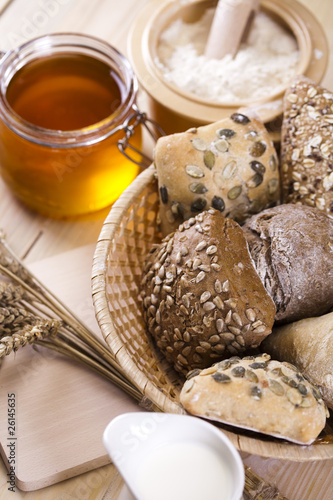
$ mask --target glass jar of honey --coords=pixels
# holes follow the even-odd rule
[[[124,135],[124,122],[128,126],[132,117],[138,116],[135,105],[137,81],[127,60],[115,49],[103,41],[89,36],[77,34],[52,34],[35,39],[5,54],[0,62],[0,168],[3,179],[13,192],[29,207],[45,215],[57,218],[70,217],[99,210],[111,204],[132,181],[139,171],[139,166],[121,153],[117,144]],[[138,125],[131,139],[134,150],[141,150],[141,129]]]

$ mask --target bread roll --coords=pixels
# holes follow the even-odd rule
[[[290,322],[307,317],[323,315],[333,307],[333,219],[318,209],[300,205],[286,204],[267,209],[249,219],[245,224],[243,228],[257,272],[276,306],[276,321],[283,322]]]
[[[241,223],[250,215],[256,213],[280,200],[280,185],[277,155],[269,135],[264,126],[258,119],[248,117],[235,112],[231,117],[218,122],[197,128],[193,128],[185,132],[159,138],[155,148],[154,157],[158,180],[160,197],[160,213],[162,233],[165,235],[175,230],[180,223],[211,207],[221,211],[224,216],[232,218]]]
[[[329,214],[333,214],[333,130],[333,93],[304,77],[298,77],[286,92],[284,100],[284,110],[281,137],[281,164],[282,198],[283,203],[299,203],[318,208]]]
[[[180,395],[180,400],[185,409],[192,414],[216,421],[286,439],[299,444],[310,445],[323,429],[328,415],[327,409],[316,387],[309,383],[296,368],[286,363],[272,360],[267,354],[256,357],[246,357],[242,359],[234,357],[216,364],[209,368],[195,374],[185,382]]]
[[[178,371],[185,374],[193,368],[201,368],[209,366],[215,361],[243,351],[247,348],[257,346],[271,331],[275,314],[275,307],[254,268],[242,229],[234,220],[224,218],[219,211],[211,209],[183,223],[175,233],[168,236],[161,243],[153,247],[146,260],[143,277],[141,284],[144,316],[149,332],[156,341],[159,348]]]
[[[319,387],[323,398],[329,408],[333,409],[333,312],[316,318],[309,318],[287,325],[275,328],[269,340],[263,344],[263,348],[273,356],[278,359],[288,361],[294,364]]]

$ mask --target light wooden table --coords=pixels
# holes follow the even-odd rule
[[[125,55],[128,29],[140,10],[149,0],[67,0],[0,0],[0,50],[7,50],[38,35],[56,31],[73,31],[95,35],[109,42]],[[74,221],[57,221],[45,218],[29,211],[16,200],[0,180],[0,227],[6,232],[8,241],[16,253],[29,264],[33,262],[85,245],[95,243],[97,239],[108,210],[102,211],[89,217],[78,219]],[[244,462],[252,467],[254,471],[270,482],[278,486],[279,490],[291,500],[333,500],[333,486],[332,475],[333,461],[300,464],[262,458],[243,454]],[[88,500],[117,499],[122,485],[122,481],[114,466],[110,465],[36,492],[24,493],[18,490],[14,493],[8,493],[5,465],[0,461],[0,500],[14,499],[35,500]],[[333,55],[333,27],[332,23],[333,5],[332,0],[300,0],[303,4],[313,11],[324,27]],[[333,91],[333,62],[331,58],[323,84]],[[144,95],[139,98],[140,107],[144,110]]]

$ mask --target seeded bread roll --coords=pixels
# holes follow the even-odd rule
[[[257,119],[248,117],[235,112],[231,117],[218,122],[184,132],[163,137],[158,140],[154,154],[154,162],[156,167],[160,197],[160,214],[162,233],[166,235],[175,230],[181,222],[210,207],[214,208],[222,212],[224,216],[229,217],[241,223],[250,215],[275,204],[280,200],[279,176],[277,155],[272,142],[263,124]]]
[[[272,334],[269,340],[263,344],[265,350],[278,359],[282,359],[290,362],[294,364],[312,381],[319,387],[323,398],[329,408],[333,409],[333,312],[320,317],[314,318],[309,318],[280,327],[274,329]]]
[[[176,370],[185,374],[193,368],[203,368],[211,365],[215,361],[243,351],[247,348],[257,346],[271,332],[276,308],[261,282],[254,268],[242,229],[234,220],[224,218],[219,211],[211,209],[183,223],[175,233],[168,236],[161,243],[153,247],[146,260],[142,282],[142,293],[144,317],[149,331],[168,360],[174,365]]]
[[[276,321],[285,323],[313,316],[319,316],[329,311],[333,305],[333,219],[318,209],[301,205],[286,204],[267,209],[258,214],[251,217],[245,224],[243,228],[257,272],[268,292],[276,305]]]
[[[269,355],[265,354],[255,357],[248,356],[242,359],[234,357],[216,364],[211,367],[191,376],[185,383],[180,394],[180,402],[189,413],[216,421],[285,439],[298,444],[307,445],[311,444],[325,426],[328,411],[317,388],[308,382],[296,368],[288,363],[271,360]]]
[[[295,203],[299,202],[306,205],[319,208],[329,214],[333,214],[333,174],[332,170],[333,158],[333,93],[304,77],[298,77],[292,84],[285,94],[284,103],[284,114],[281,137],[281,163],[282,199],[283,203]]]

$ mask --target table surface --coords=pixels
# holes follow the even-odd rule
[[[64,31],[80,32],[97,36],[109,42],[125,55],[127,54],[127,36],[129,27],[144,5],[148,4],[150,0],[121,0],[30,0],[0,0],[0,50],[7,50],[41,34]],[[85,245],[95,243],[109,209],[104,210],[90,216],[68,221],[58,221],[46,218],[32,212],[19,203],[0,179],[0,227],[6,232],[8,242],[14,250],[27,264]],[[276,485],[289,500],[302,499],[317,499],[328,500],[333,498],[331,472],[333,465],[333,460],[323,462],[299,464],[247,455],[243,455],[244,462],[263,478]],[[13,499],[36,500],[58,500],[73,499],[88,500],[117,499],[122,485],[122,480],[112,464],[39,491],[25,493],[18,490],[9,497]],[[312,11],[323,26],[333,56],[333,34],[332,23],[333,5],[332,0],[298,0]],[[8,499],[7,479],[5,466],[0,460],[0,500]],[[331,56],[326,74],[322,82],[327,88],[333,89],[333,65]],[[145,97],[142,92],[139,98],[139,105],[144,111]]]

